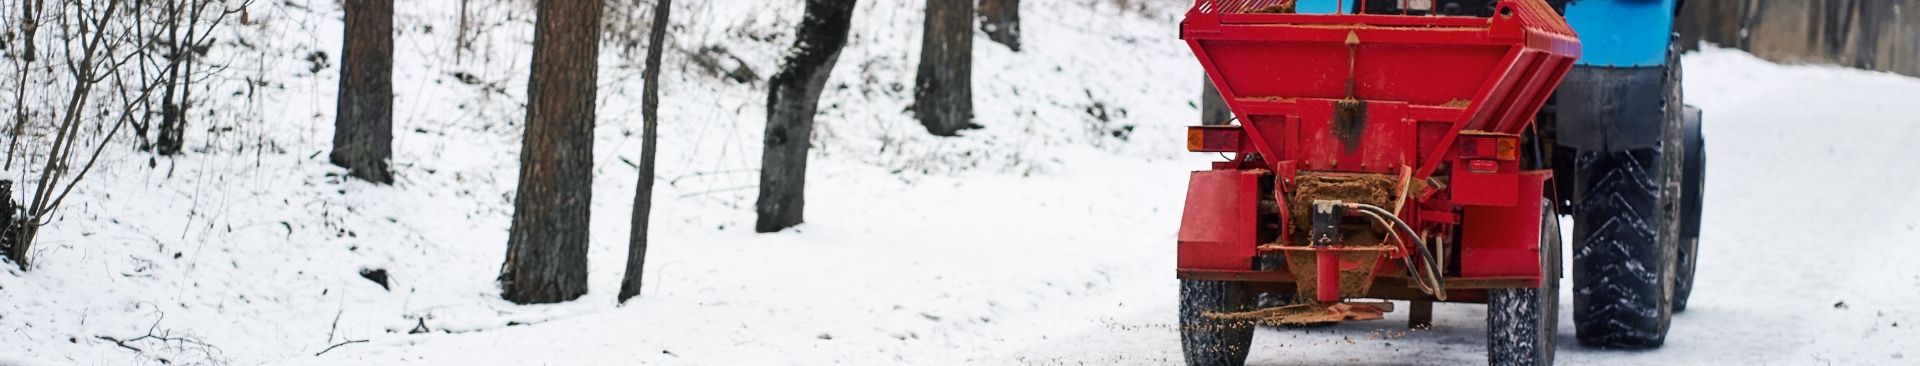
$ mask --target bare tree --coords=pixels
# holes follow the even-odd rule
[[[971,54],[974,12],[972,0],[927,0],[921,50],[916,79],[914,110],[916,117],[931,134],[939,136],[956,136],[959,130],[981,127],[972,122],[971,85]]]
[[[798,36],[780,71],[769,80],[768,110],[758,199],[756,204],[757,218],[755,228],[756,232],[774,232],[803,222],[804,183],[809,143],[818,101],[847,37],[856,0],[808,0]]]
[[[184,149],[185,127],[194,101],[192,92],[196,82],[204,81],[206,72],[219,65],[209,65],[201,61],[213,45],[214,30],[236,14],[243,12],[252,0],[234,2],[227,0],[165,0],[153,13],[159,16],[154,26],[163,28],[149,31],[164,34],[149,42],[166,47],[166,51],[158,56],[164,57],[165,72],[159,74],[163,81],[162,101],[159,106],[161,119],[152,148],[159,155],[177,155]],[[134,122],[136,132],[144,142],[150,125],[146,116]],[[135,7],[149,6],[149,1],[132,1]]]
[[[344,2],[345,22],[333,147],[328,159],[332,164],[349,169],[350,176],[377,183],[391,183],[393,179],[387,163],[392,154],[392,108],[393,0],[348,0]]]
[[[9,142],[5,164],[7,170],[12,170],[18,148],[29,122],[28,84],[32,79],[33,64],[39,60],[38,37],[40,25],[45,17],[44,0],[24,0],[7,4],[8,8],[5,14],[18,14],[18,18],[11,16],[0,16],[0,21],[8,21],[5,33],[21,35],[14,39],[10,39],[8,43],[16,43],[20,46],[9,49],[8,59],[15,64],[13,84],[14,88],[14,122],[9,131]],[[10,211],[14,207],[7,207]]]
[[[980,0],[978,4],[978,11],[982,19],[981,28],[993,42],[1004,44],[1017,53],[1021,50],[1020,35],[1019,7],[1020,0]]]
[[[465,55],[472,51],[473,36],[471,30],[473,28],[471,18],[472,16],[469,7],[470,0],[459,0],[458,11],[458,19],[456,25],[455,49],[454,50],[455,64],[462,64]]]
[[[0,254],[23,269],[32,267],[31,249],[41,229],[99,161],[102,152],[139,111],[146,107],[157,82],[139,60],[147,58],[151,48],[145,47],[142,18],[144,3],[114,0],[60,1],[25,0],[0,4],[0,14],[8,14],[0,23],[0,34],[19,35],[0,47],[14,67],[6,82],[14,87],[11,110],[14,114],[5,164],[8,175],[22,178],[21,200],[14,201],[14,181],[0,181],[7,196],[0,200],[7,212]]]
[[[540,0],[537,4],[532,68],[528,86],[527,120],[521,155],[521,165],[506,258],[499,278],[505,299],[521,304],[562,302],[575,299],[587,292],[588,221],[590,210],[597,67],[602,1]]]
[[[648,241],[651,201],[655,178],[657,142],[660,67],[666,30],[670,19],[671,0],[658,0],[654,9],[654,14],[643,74],[642,116],[644,120],[641,157],[631,220],[629,255],[622,284],[617,297],[619,302],[623,302],[639,294],[643,283],[644,265]]]

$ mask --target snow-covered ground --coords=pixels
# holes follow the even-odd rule
[[[666,74],[655,228],[643,296],[620,307],[612,300],[622,268],[638,144],[639,52],[608,45],[602,62],[590,295],[565,304],[517,306],[499,299],[494,277],[502,257],[518,154],[532,13],[525,1],[477,5],[473,51],[455,58],[457,15],[451,1],[398,1],[396,185],[380,187],[342,178],[326,161],[337,67],[307,61],[315,51],[338,55],[339,12],[332,0],[293,0],[262,4],[234,35],[264,46],[219,48],[236,74],[209,91],[266,81],[257,96],[208,101],[218,113],[188,138],[200,147],[182,157],[149,161],[142,152],[114,151],[44,235],[35,271],[0,271],[0,365],[21,364],[1027,364],[1178,364],[1172,248],[1187,172],[1211,157],[1181,152],[1182,126],[1195,119],[1200,71],[1174,33],[1181,1],[1076,0],[1025,3],[1025,52],[1017,53],[978,37],[974,81],[979,129],[959,138],[930,138],[907,113],[919,34],[919,1],[863,2],[826,96],[809,179],[807,224],[779,234],[752,234],[752,203],[764,116],[764,84],[728,82],[691,66],[689,52],[719,44],[765,78],[777,68],[801,9],[798,1],[687,2],[678,7]],[[1920,140],[1920,80],[1823,66],[1780,66],[1734,51],[1710,49],[1686,57],[1688,101],[1707,110],[1710,170],[1701,272],[1691,309],[1677,317],[1666,348],[1641,353],[1578,347],[1564,318],[1559,361],[1566,364],[1920,364],[1920,267],[1902,261],[1920,257],[1920,169],[1903,145]],[[1403,313],[1383,321],[1304,330],[1262,330],[1252,364],[1454,364],[1483,362],[1484,316],[1476,305],[1441,305],[1434,330],[1406,331]],[[390,290],[360,277],[363,268],[391,273]]]

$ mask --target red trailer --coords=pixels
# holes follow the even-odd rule
[[[1182,336],[1189,364],[1238,364],[1244,362],[1253,324],[1296,324],[1378,319],[1394,307],[1384,300],[1409,300],[1415,327],[1427,323],[1434,301],[1489,303],[1489,354],[1495,364],[1550,363],[1560,274],[1559,229],[1546,193],[1552,173],[1540,163],[1532,120],[1581,53],[1581,43],[1563,18],[1544,0],[1499,0],[1488,17],[1399,14],[1293,14],[1293,0],[1197,0],[1181,25],[1180,32],[1233,113],[1234,124],[1189,127],[1188,150],[1223,155],[1209,170],[1192,172],[1178,239],[1178,276],[1182,281]],[[1250,298],[1265,293],[1284,299],[1284,306],[1256,308]]]

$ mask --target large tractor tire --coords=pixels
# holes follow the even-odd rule
[[[1558,322],[1559,282],[1561,271],[1561,251],[1560,228],[1555,202],[1544,201],[1541,228],[1541,262],[1543,278],[1541,288],[1494,289],[1489,291],[1488,304],[1488,364],[1496,366],[1519,365],[1553,365]]]
[[[1639,349],[1661,347],[1669,330],[1680,269],[1678,263],[1681,231],[1682,173],[1684,158],[1683,106],[1680,82],[1679,50],[1670,47],[1665,81],[1666,93],[1661,107],[1664,112],[1659,146],[1615,152],[1580,151],[1575,158],[1575,179],[1580,193],[1574,206],[1575,236],[1580,241],[1573,252],[1574,318],[1578,337],[1582,343],[1597,347]]]
[[[1230,312],[1247,310],[1251,303],[1249,293],[1238,284],[1222,281],[1198,280],[1181,280],[1180,297],[1180,331],[1184,358],[1188,366],[1237,366],[1244,365],[1248,355],[1254,328],[1249,322],[1219,320],[1204,316],[1208,312]]]

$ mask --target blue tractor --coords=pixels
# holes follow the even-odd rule
[[[1616,348],[1653,348],[1663,344],[1673,313],[1686,309],[1697,267],[1705,160],[1701,110],[1684,104],[1680,52],[1673,29],[1682,0],[1574,0],[1564,3],[1564,14],[1584,42],[1584,55],[1562,83],[1554,100],[1541,114],[1542,140],[1552,141],[1549,164],[1560,178],[1557,187],[1564,212],[1571,212],[1574,221],[1573,280],[1574,317],[1578,338],[1587,345]]]

